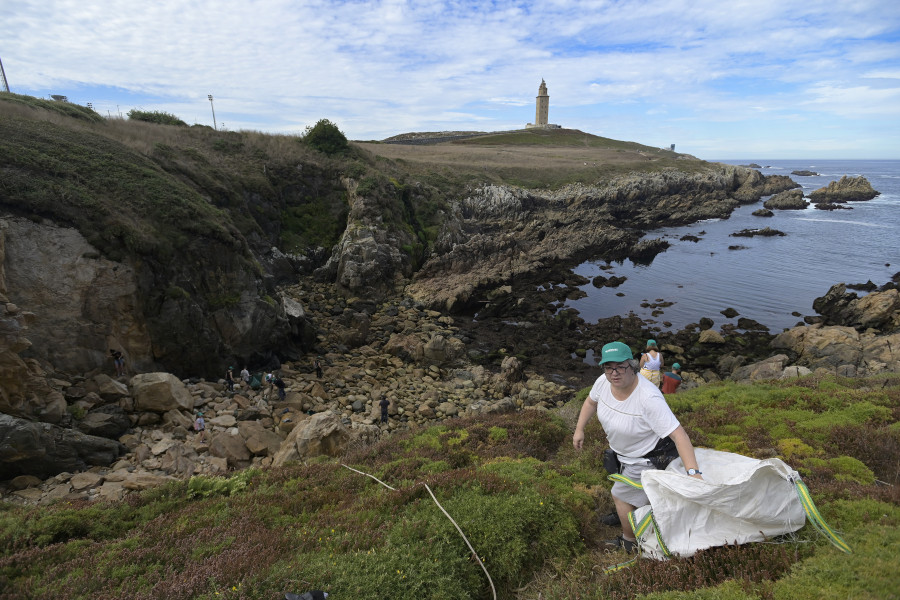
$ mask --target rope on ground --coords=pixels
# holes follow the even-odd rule
[[[352,468],[346,465],[340,465],[350,470],[355,472],[369,477],[386,487],[392,491],[396,491],[396,489],[390,486],[372,475]]]
[[[427,484],[423,483],[426,489],[429,493],[434,501],[441,510],[454,525],[468,546],[486,575],[490,584],[492,591],[494,600],[497,598],[496,591],[492,580],[486,568],[475,550],[469,542],[469,541],[453,518],[447,512],[438,501],[430,488]]]
[[[475,550],[457,523],[438,501],[429,486],[425,483],[421,483],[426,489],[435,503],[456,528],[485,574],[491,587],[494,600],[497,599],[496,589],[489,573]],[[396,489],[383,482],[372,475],[352,468],[346,465],[342,464],[343,467],[355,472],[369,477],[391,490],[396,492]]]

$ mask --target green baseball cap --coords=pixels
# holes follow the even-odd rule
[[[600,359],[599,364],[604,364],[608,362],[624,362],[633,358],[631,350],[626,344],[617,341],[609,343],[603,346]]]
[[[656,340],[650,339],[647,341],[647,347],[649,347],[653,346],[653,347],[657,346]]]
[[[681,369],[681,365],[677,362],[673,364],[672,367],[674,370],[678,370]]]

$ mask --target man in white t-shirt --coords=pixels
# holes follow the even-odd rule
[[[656,449],[661,440],[668,437],[674,444],[688,475],[702,479],[692,444],[687,434],[667,404],[663,395],[653,383],[639,374],[639,364],[633,357],[630,348],[622,342],[611,342],[602,347],[600,362],[605,372],[597,379],[582,407],[573,437],[573,444],[576,450],[582,450],[585,435],[584,430],[592,415],[596,414],[621,465],[621,474],[640,483],[642,470],[657,468],[645,456]],[[617,481],[611,491],[624,534],[607,543],[631,551],[636,550],[636,537],[626,517],[638,507],[650,504],[646,494],[641,490]]]

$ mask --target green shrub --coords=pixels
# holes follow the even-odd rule
[[[327,119],[321,119],[313,126],[307,127],[303,137],[303,142],[312,148],[325,154],[330,155],[340,154],[346,152],[349,147],[347,139],[337,126]]]
[[[218,477],[192,476],[188,483],[188,496],[206,498],[214,496],[232,496],[244,490],[249,486],[252,479],[260,472],[254,469],[248,469],[239,472],[230,477]]]
[[[500,427],[490,427],[489,434],[489,439],[493,442],[503,442],[507,441],[509,437],[507,429]]]
[[[148,122],[158,124],[181,126],[186,127],[187,125],[183,120],[172,114],[160,111],[143,111],[136,109],[132,109],[127,114],[128,118],[132,120]]]

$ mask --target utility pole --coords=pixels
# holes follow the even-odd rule
[[[216,120],[215,115],[213,101],[213,96],[210,94],[208,94],[208,98],[210,102],[211,106],[212,114],[214,122],[214,129],[217,130]]]
[[[0,60],[0,83],[2,83],[2,87],[0,87],[0,91],[10,92],[8,84],[2,64],[2,60]]]

